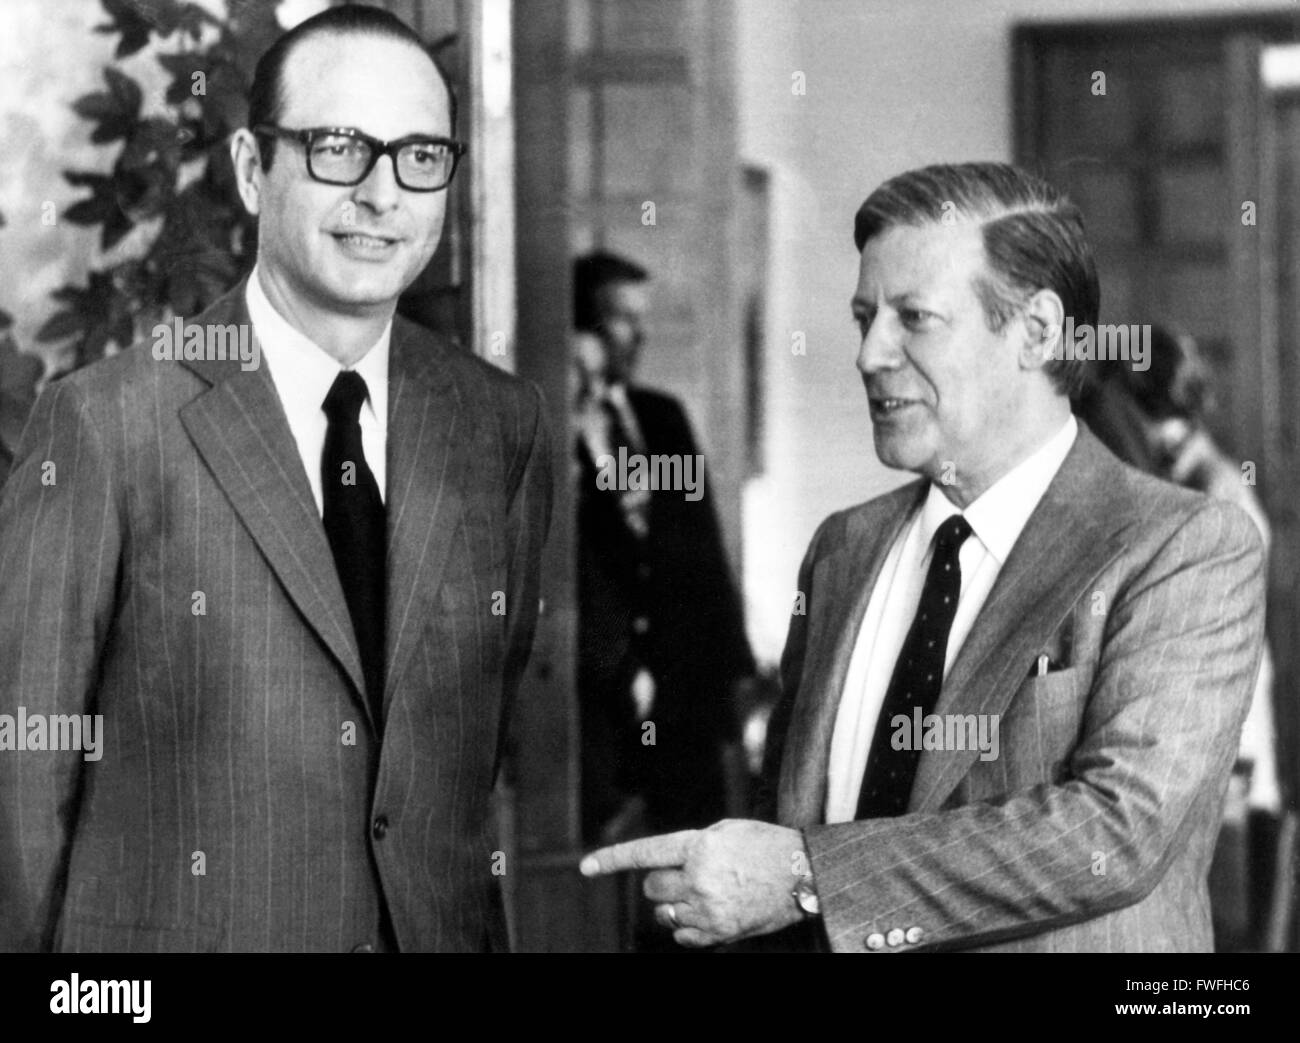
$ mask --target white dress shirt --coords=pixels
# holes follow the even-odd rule
[[[322,404],[339,373],[346,368],[289,323],[270,302],[261,286],[259,269],[255,266],[246,286],[246,302],[263,361],[267,367],[294,437],[319,513],[324,510],[321,464],[328,423]],[[365,380],[369,395],[361,409],[359,419],[366,462],[374,476],[381,498],[386,501],[386,454],[388,378],[391,325],[389,321],[377,341],[352,368]]]
[[[932,552],[932,541],[938,527],[953,514],[963,513],[974,534],[960,548],[961,590],[948,641],[944,667],[946,677],[1015,542],[1073,445],[1079,428],[1072,414],[1060,431],[991,486],[962,512],[933,483],[921,508],[906,522],[888,553],[873,590],[851,656],[832,737],[825,813],[827,824],[854,820],[859,794],[877,722],[897,660],[918,607]]]
[[[627,393],[626,385],[621,382],[608,385],[600,398],[589,401],[587,407],[576,413],[579,430],[593,461],[604,455],[617,456],[619,446],[612,430],[611,419],[603,407],[607,406],[616,412],[631,444],[627,446],[628,454],[645,451],[644,437]]]

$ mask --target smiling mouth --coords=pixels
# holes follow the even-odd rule
[[[918,404],[917,400],[892,397],[879,397],[869,396],[869,402],[872,413],[885,416],[895,413],[909,406]]]
[[[396,244],[399,240],[388,237],[355,232],[344,233],[335,231],[332,236],[341,243],[351,246],[373,249],[381,249]]]

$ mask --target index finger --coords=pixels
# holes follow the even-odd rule
[[[637,839],[599,849],[584,857],[578,869],[586,876],[598,876],[627,870],[669,868],[685,865],[689,843],[697,831],[687,830],[673,833]]]

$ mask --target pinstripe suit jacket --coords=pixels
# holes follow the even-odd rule
[[[1206,878],[1230,770],[1261,654],[1264,606],[1263,552],[1253,523],[1236,507],[1178,489],[1119,463],[1082,424],[1076,443],[1024,529],[945,680],[936,714],[998,714],[1001,752],[984,761],[977,750],[923,751],[906,815],[827,826],[823,816],[830,743],[848,662],[867,603],[890,545],[925,493],[924,481],[828,518],[813,540],[799,576],[808,614],[794,616],[782,664],[784,697],[774,716],[769,758],[778,822],[803,829],[821,901],[825,938],[835,951],[899,951],[928,947],[1016,951],[1195,951],[1212,949]],[[1037,678],[1033,666],[1043,653],[1063,668]]]
[[[377,943],[382,893],[402,950],[463,950],[506,947],[505,927],[491,858],[495,844],[489,801],[510,704],[530,647],[538,608],[539,560],[550,511],[550,450],[538,391],[397,318],[392,332],[387,450],[388,584],[385,725],[381,744],[368,714],[358,649],[324,530],[269,373],[228,362],[159,362],[140,346],[51,384],[36,404],[0,504],[0,713],[103,714],[103,758],[87,763],[77,752],[0,751],[0,948],[131,951],[337,951]],[[242,285],[194,321],[248,323]]]

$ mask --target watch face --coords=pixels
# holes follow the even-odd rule
[[[807,878],[801,878],[796,885],[793,893],[796,901],[802,911],[810,916],[817,916],[820,912],[819,899],[810,882]]]

